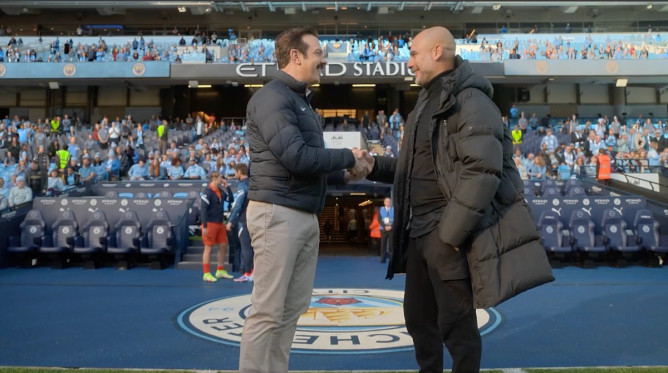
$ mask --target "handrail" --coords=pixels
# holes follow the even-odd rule
[[[668,185],[666,185],[641,178],[629,175],[625,173],[618,173],[619,175],[623,175],[626,179],[628,184],[633,184],[633,182],[629,181],[629,177],[630,178],[643,181],[649,183],[652,188],[653,193],[654,192],[660,192],[660,190],[658,187],[659,191],[654,189],[654,185],[656,185],[659,187],[668,188]]]

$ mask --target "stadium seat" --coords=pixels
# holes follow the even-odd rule
[[[162,191],[159,193],[157,193],[152,196],[155,198],[172,198],[172,192],[168,191]]]
[[[105,197],[110,198],[117,198],[119,195],[117,191],[110,191],[105,193]]]
[[[558,187],[556,186],[549,186],[551,187],[543,188],[542,192],[542,196],[545,197],[557,197],[561,196],[561,193]]]
[[[527,197],[533,197],[536,195],[530,187],[525,187],[523,191],[524,196]]]
[[[189,191],[187,197],[189,199],[193,199],[193,204],[189,210],[189,214],[188,225],[197,225],[199,218],[199,213],[201,200],[200,197],[200,193],[196,191]]]
[[[577,186],[578,187],[580,187],[584,189],[580,180],[576,179],[569,179],[564,185],[564,190],[567,194],[568,193],[570,189]]]
[[[576,197],[585,196],[587,195],[584,189],[580,186],[573,186],[568,189],[567,190],[567,195],[570,197]]]
[[[166,211],[158,211],[153,214],[153,216],[146,228],[147,235],[144,240],[144,244],[140,249],[140,253],[144,255],[148,255],[151,262],[151,269],[162,269],[164,256],[172,251],[171,249],[173,240],[172,235],[172,224]]]
[[[652,212],[647,209],[642,209],[637,212],[634,222],[635,229],[638,239],[640,247],[648,251],[648,264],[651,266],[655,266],[659,264],[657,257],[658,256],[665,258],[668,251],[668,235],[660,235],[660,224],[653,216]]]
[[[552,187],[556,187],[558,191],[559,190],[557,186],[555,181],[552,179],[547,179],[542,183],[541,187],[541,191],[542,195],[546,195],[545,194],[546,189]]]
[[[31,210],[23,221],[20,226],[20,236],[10,236],[7,251],[18,260],[21,265],[25,267],[31,266],[32,253],[38,252],[44,238],[46,225],[42,213],[38,210]]]
[[[595,235],[594,229],[595,227],[594,223],[584,211],[580,210],[574,210],[569,223],[569,229],[573,244],[573,248],[580,252],[586,253],[589,258],[594,259],[598,254],[605,253],[608,251],[607,247],[603,244],[603,237]],[[593,262],[586,258],[583,264],[587,267],[593,266]]]
[[[109,229],[109,225],[107,221],[106,216],[103,211],[97,211],[92,214],[87,222],[83,227],[81,231],[81,236],[76,237],[73,252],[75,254],[81,255],[84,261],[84,269],[95,269],[97,265],[97,260],[100,254],[106,251],[106,246],[108,241]]]
[[[641,250],[636,236],[632,230],[627,228],[627,224],[623,219],[622,215],[613,209],[605,209],[603,217],[601,227],[604,242],[611,251],[621,253],[624,258],[618,258],[617,265],[620,266],[625,266],[625,259],[629,258],[631,253],[635,253]]]
[[[46,236],[43,241],[43,245],[40,249],[40,253],[47,254],[49,258],[55,260],[54,268],[62,268],[65,266],[67,257],[72,251],[75,243],[75,238],[78,232],[78,224],[72,211],[62,211],[59,215],[56,221],[52,226],[52,237]]]
[[[553,253],[553,256],[560,259],[564,257],[564,255],[573,251],[571,238],[567,231],[565,231],[563,225],[560,220],[558,214],[552,211],[544,211],[539,218],[538,225],[540,230],[541,240],[542,244],[548,252]],[[553,266],[559,266],[559,260],[551,261]]]
[[[148,198],[148,197],[147,193],[143,192],[138,192],[134,194],[134,198],[143,199]]]
[[[130,269],[140,249],[142,226],[135,211],[131,210],[126,210],[114,228],[114,234],[109,241],[107,248],[107,253],[112,255],[118,260],[117,265],[118,269]]]

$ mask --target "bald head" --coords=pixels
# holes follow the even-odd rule
[[[455,65],[455,59],[456,45],[455,40],[451,33],[444,27],[434,27],[422,31],[414,37],[411,47],[408,66],[416,75],[416,84],[423,85],[429,82],[432,78],[445,71],[454,69]]]

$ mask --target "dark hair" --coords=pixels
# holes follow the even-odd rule
[[[290,58],[290,51],[295,49],[305,55],[307,54],[308,46],[303,40],[304,35],[312,35],[318,37],[317,31],[312,27],[306,26],[307,27],[291,28],[278,35],[275,41],[275,54],[279,70],[288,65]]]
[[[239,171],[242,175],[247,176],[248,174],[248,166],[244,163],[238,163],[240,164],[236,164],[232,167],[237,171]]]

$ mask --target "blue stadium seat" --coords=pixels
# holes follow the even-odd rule
[[[534,191],[529,187],[525,187],[523,191],[524,197],[534,197],[535,195]]]
[[[52,226],[52,236],[46,236],[43,241],[43,245],[40,249],[40,253],[48,255],[50,259],[55,260],[54,268],[62,268],[65,266],[67,257],[73,250],[79,227],[74,214],[72,211],[64,211],[59,214],[57,219]]]
[[[585,212],[581,210],[574,210],[569,223],[569,231],[572,238],[573,246],[574,249],[580,252],[587,253],[591,258],[595,258],[597,254],[605,253],[609,250],[605,245],[601,236],[595,235],[595,224]],[[590,265],[592,263],[585,263],[586,265]]]
[[[652,212],[647,209],[642,209],[637,212],[634,222],[635,230],[639,240],[639,245],[646,250],[658,254],[663,257],[668,253],[668,235],[660,235],[660,224],[653,216]]]
[[[131,210],[126,210],[114,228],[114,234],[111,238],[107,248],[107,253],[112,255],[118,260],[117,269],[126,269],[130,268],[134,262],[136,254],[140,252],[141,235],[142,231],[142,226],[135,211]]]
[[[587,195],[584,189],[580,186],[574,186],[570,188],[569,188],[567,192],[567,195],[570,197],[574,197],[585,196]]]
[[[551,187],[543,188],[542,195],[544,197],[556,197],[561,196],[561,192],[559,188],[556,186],[549,186]]]
[[[81,255],[84,261],[84,269],[95,269],[99,255],[106,251],[109,232],[109,225],[107,221],[106,216],[103,211],[95,211],[90,217],[81,230],[81,236],[76,237],[75,242],[75,246],[72,253]]]
[[[169,216],[166,211],[156,211],[145,229],[147,233],[142,246],[140,249],[140,253],[144,255],[148,255],[151,262],[151,269],[163,269],[163,261],[165,254],[171,253],[173,245],[172,226]]]
[[[601,226],[601,230],[603,237],[603,241],[611,251],[621,253],[624,258],[628,258],[631,253],[639,252],[641,249],[638,243],[638,240],[633,231],[627,227],[627,223],[623,219],[622,215],[613,209],[605,209]],[[624,260],[618,260],[617,265],[621,266],[625,265]]]
[[[569,253],[573,251],[570,236],[564,236],[564,228],[559,218],[558,214],[552,211],[544,211],[540,217],[538,223],[541,233],[541,238],[542,244],[547,251],[555,253]]]
[[[38,252],[44,238],[46,225],[42,213],[38,210],[30,210],[20,226],[20,236],[10,236],[9,239],[7,251],[25,266],[30,266],[31,255],[36,252]],[[24,260],[28,260],[28,262],[24,262]]]

